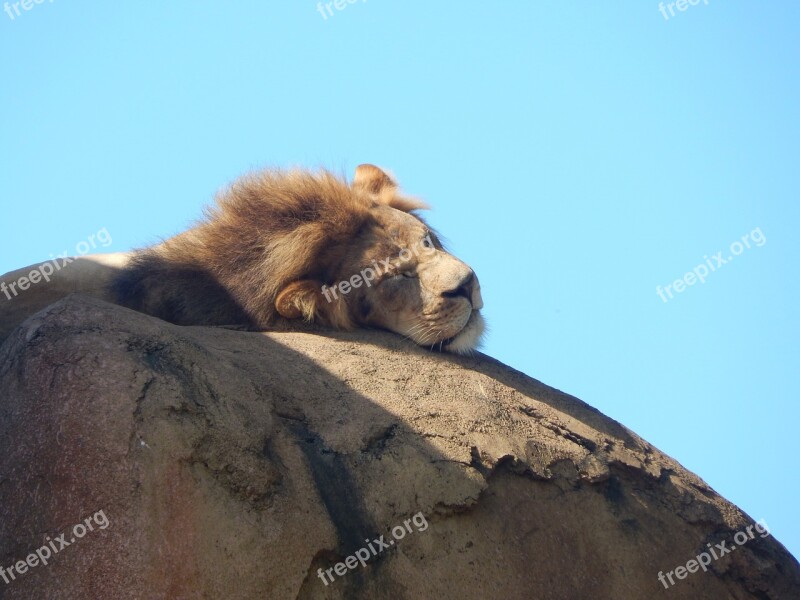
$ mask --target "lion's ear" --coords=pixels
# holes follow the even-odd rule
[[[353,183],[353,187],[357,187],[374,194],[379,194],[387,189],[393,190],[397,188],[397,185],[393,179],[377,166],[370,164],[362,164],[356,167]]]
[[[398,195],[398,185],[391,177],[378,167],[370,164],[361,164],[356,169],[353,184],[353,188],[359,188],[378,196],[378,201],[393,208],[406,212],[430,208],[427,204],[419,199]]]
[[[332,289],[322,285],[319,281],[305,279],[292,282],[285,286],[278,294],[275,301],[275,308],[280,315],[288,320],[302,318],[307,321],[318,321],[331,326],[343,329],[351,328],[352,324],[348,314],[346,305],[341,295],[337,295]]]
[[[309,321],[313,320],[319,303],[319,288],[315,283],[310,280],[300,280],[287,284],[278,294],[275,301],[275,305],[276,309],[281,316],[288,319],[294,319],[303,318]]]

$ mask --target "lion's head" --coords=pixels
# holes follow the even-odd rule
[[[423,220],[411,211],[426,207],[422,202],[399,195],[397,185],[386,173],[372,165],[362,165],[357,168],[350,192],[367,210],[358,211],[360,226],[352,238],[332,242],[324,250],[327,256],[313,273],[285,285],[277,295],[275,303],[278,312],[285,318],[303,318],[322,321],[337,327],[372,326],[396,332],[423,346],[438,347],[453,352],[468,352],[477,346],[485,328],[480,311],[482,304],[479,282],[471,268],[445,250],[437,236]]]
[[[114,287],[119,303],[179,324],[228,324],[245,321],[266,329],[280,318],[313,320],[336,328],[377,327],[398,333],[421,345],[462,353],[477,347],[484,329],[480,288],[473,270],[444,249],[437,236],[414,211],[426,207],[424,203],[400,194],[396,183],[385,173],[373,165],[360,165],[351,184],[329,173],[265,171],[241,178],[222,194],[198,226],[137,254]]]

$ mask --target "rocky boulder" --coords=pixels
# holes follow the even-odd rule
[[[393,335],[376,332],[247,332],[216,328],[180,327],[88,297],[70,296],[23,322],[0,348],[0,598],[456,599],[643,599],[800,598],[799,564],[767,530],[675,462],[624,427],[584,403],[482,355],[464,358],[427,352]]]

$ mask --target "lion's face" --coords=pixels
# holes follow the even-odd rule
[[[476,348],[484,331],[484,321],[479,311],[483,305],[478,280],[471,268],[445,250],[434,232],[420,219],[407,211],[425,206],[420,202],[395,195],[396,185],[382,170],[370,165],[362,165],[357,169],[352,192],[367,196],[369,214],[356,237],[328,251],[328,256],[335,256],[328,271],[315,278],[287,286],[276,299],[276,307],[284,317],[295,318],[303,316],[341,327],[365,326],[383,328],[407,337],[422,346],[439,348],[456,353],[466,353]]]
[[[358,324],[387,329],[408,337],[422,346],[438,346],[453,352],[467,352],[477,346],[484,328],[483,320],[479,311],[483,306],[478,280],[471,268],[444,250],[436,235],[418,218],[389,206],[380,205],[372,209],[374,223],[357,242],[340,270],[340,280],[350,282],[350,291],[345,296],[351,318]],[[325,290],[330,297],[334,290]]]

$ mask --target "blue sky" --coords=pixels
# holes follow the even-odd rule
[[[764,518],[777,538],[799,557],[800,529],[795,509],[800,488],[793,444],[799,419],[800,193],[800,4],[791,0],[766,3],[708,0],[665,19],[655,1],[573,2],[358,1],[324,18],[313,1],[121,3],[46,0],[13,17],[0,12],[0,197],[4,218],[0,272],[48,259],[106,227],[114,242],[104,252],[137,248],[185,229],[219,189],[241,173],[260,166],[323,166],[349,174],[361,162],[390,167],[406,190],[433,204],[429,219],[449,240],[451,250],[473,266],[480,277],[491,330],[484,351],[532,376],[581,398],[626,425],[697,474],[756,519]],[[719,253],[726,263],[664,302],[656,293]],[[766,240],[733,256],[731,244],[754,232],[748,239]]]

